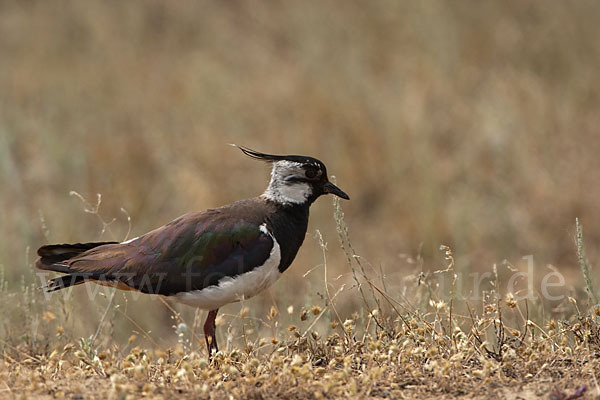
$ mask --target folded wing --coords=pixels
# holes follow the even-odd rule
[[[74,250],[84,250],[76,253],[67,249],[45,246],[37,250],[40,257],[36,263],[37,267],[69,274],[50,281],[47,290],[51,291],[90,281],[113,285],[123,289],[133,289],[147,293],[168,295],[202,289],[218,284],[224,277],[235,277],[263,264],[269,257],[274,244],[272,237],[261,230],[257,222],[228,217],[227,213],[219,210],[210,210],[205,212],[182,216],[168,224],[131,241],[122,243],[80,244]],[[74,255],[64,260],[64,254]]]

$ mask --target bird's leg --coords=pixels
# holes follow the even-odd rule
[[[218,309],[213,310],[209,311],[207,318],[204,325],[204,331],[209,357],[210,360],[212,357],[212,351],[218,352],[218,349],[215,332],[215,320],[217,315]]]

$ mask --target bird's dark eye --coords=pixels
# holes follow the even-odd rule
[[[317,175],[317,170],[312,168],[307,170],[306,169],[305,176],[309,179],[314,179]]]

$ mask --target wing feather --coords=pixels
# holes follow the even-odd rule
[[[187,291],[198,290],[217,284],[223,278],[236,276],[263,264],[268,258],[274,243],[271,236],[262,232],[256,223],[232,218],[225,212],[218,210],[210,210],[205,212],[185,215],[160,228],[127,243],[107,244],[93,248],[64,262],[72,276],[80,274],[90,280],[117,282],[146,293],[169,295]]]

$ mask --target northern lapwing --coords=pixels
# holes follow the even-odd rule
[[[348,200],[348,195],[328,180],[326,167],[322,162],[312,157],[293,155],[271,155],[238,146],[245,155],[273,164],[270,183],[262,195],[217,208],[184,215],[165,225],[136,238],[122,242],[102,242],[46,245],[38,249],[37,268],[68,274],[50,280],[45,289],[50,292],[87,282],[92,282],[145,293],[163,295],[182,303],[210,311],[204,325],[204,330],[209,357],[218,350],[215,334],[215,320],[219,308],[227,304],[252,297],[273,284],[293,261],[305,237],[308,222],[310,205],[321,195],[330,193]]]

